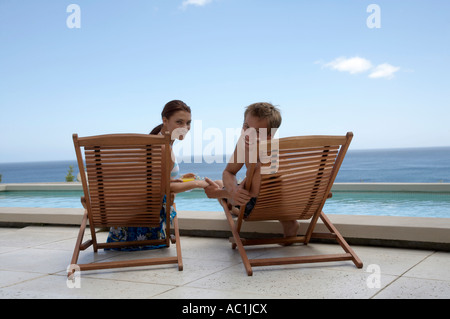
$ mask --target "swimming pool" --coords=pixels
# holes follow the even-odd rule
[[[387,192],[375,191],[365,192],[347,191],[333,191],[333,197],[327,201],[324,210],[327,214],[392,216],[427,217],[433,217],[450,218],[450,193],[430,192]],[[0,207],[45,207],[68,208],[82,208],[80,200],[83,192],[77,191],[60,190],[62,191],[6,191],[0,192]],[[222,211],[216,199],[208,199],[202,191],[192,191],[176,195],[177,210]]]

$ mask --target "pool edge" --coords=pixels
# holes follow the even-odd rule
[[[450,218],[406,217],[353,215],[345,215],[329,214],[329,218],[350,244],[362,245],[383,246],[450,251]],[[0,226],[7,227],[23,227],[35,225],[79,226],[83,215],[83,209],[77,208],[44,208],[0,207]],[[178,211],[180,229],[181,235],[190,236],[217,237],[230,237],[229,227],[223,212],[217,211]],[[250,222],[244,223],[242,230],[245,236],[253,237],[277,234],[281,235],[281,225],[276,221],[271,222]],[[316,231],[326,231],[324,225],[319,222]],[[300,232],[306,230],[306,223],[302,221]]]

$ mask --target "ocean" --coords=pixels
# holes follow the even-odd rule
[[[415,183],[450,183],[450,147],[437,147],[431,148],[392,149],[376,150],[349,150],[335,182],[392,182]],[[64,182],[70,166],[74,166],[72,175],[77,176],[78,168],[76,160],[69,160],[65,161],[35,162],[9,163],[0,163],[1,183],[25,183],[48,182]],[[201,177],[208,177],[214,180],[220,179],[226,164],[225,160],[221,163],[195,163],[192,159],[190,163],[180,160],[180,173],[195,173]],[[238,174],[238,178],[243,178],[246,171],[242,171]]]
[[[335,182],[367,182],[438,183],[450,183],[450,147],[434,148],[367,150],[349,150]],[[332,198],[327,201],[326,213],[337,214],[434,217],[450,218],[450,193],[405,193],[393,192],[389,193],[363,192],[334,192]],[[13,163],[0,163],[0,174],[2,174],[2,183],[64,182],[70,166],[73,166],[73,176],[79,174],[76,160],[68,161]],[[80,201],[81,191],[56,191],[52,192],[34,191],[0,192],[0,207],[59,207],[82,208]],[[217,200],[207,198],[203,191],[197,190],[177,194],[176,201],[177,209],[182,210],[215,211],[221,210]],[[225,167],[226,163],[199,163],[180,161],[180,173],[194,172],[201,177],[208,177],[214,180],[221,179],[222,172]],[[242,179],[245,175],[245,170],[238,173],[238,179]]]

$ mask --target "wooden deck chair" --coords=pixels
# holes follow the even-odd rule
[[[235,221],[226,202],[221,202],[233,235],[230,239],[233,250],[237,246],[248,275],[252,276],[252,266],[260,266],[305,263],[352,260],[357,268],[362,268],[362,262],[335,227],[322,211],[325,202],[331,195],[330,191],[353,136],[351,132],[344,136],[310,136],[282,138],[278,140],[278,150],[275,141],[269,142],[265,145],[268,154],[273,146],[270,163],[262,166],[261,185],[255,206],[248,217],[244,218],[245,204],[241,207],[237,220]],[[346,253],[311,256],[289,257],[282,258],[248,259],[244,245],[276,244],[309,243],[311,238],[330,238],[336,240]],[[309,225],[304,235],[284,238],[245,239],[240,237],[241,222],[262,221],[270,220],[309,220]],[[319,217],[328,229],[330,233],[315,233],[314,229]],[[245,188],[249,190],[255,163],[249,167],[249,175],[246,180]]]
[[[165,195],[167,208],[172,205],[172,194],[170,190],[171,151],[170,146],[170,136],[167,132],[164,136],[137,134],[116,134],[85,137],[80,138],[74,133],[73,138],[84,194],[82,201],[85,211],[68,273],[69,277],[77,270],[90,270],[177,263],[179,270],[183,269],[177,216],[173,219],[174,231],[174,236],[170,237],[170,208],[166,210],[166,239],[128,242],[98,243],[95,228],[114,227],[156,227],[160,225],[160,215]],[[88,264],[77,264],[80,251],[85,249],[92,245],[95,253],[98,249],[154,245],[165,245],[170,246],[170,242],[176,243],[177,257],[154,258],[108,262],[99,262]],[[92,238],[83,243],[83,236],[88,222]],[[84,148],[86,167],[86,175],[82,155],[81,148]]]

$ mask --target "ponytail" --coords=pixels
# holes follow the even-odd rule
[[[161,124],[159,125],[154,128],[153,129],[149,134],[152,135],[158,135],[160,133],[163,126],[163,124]]]

